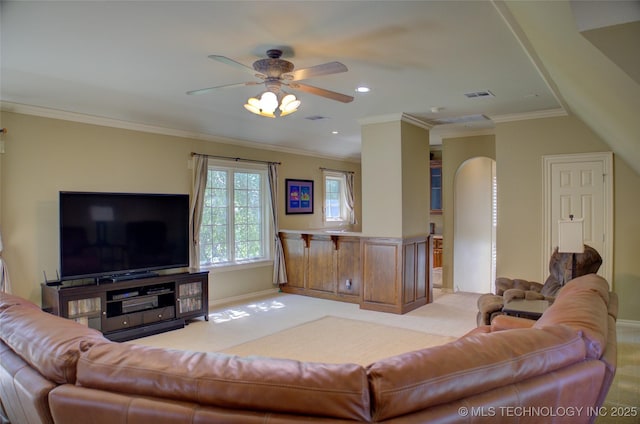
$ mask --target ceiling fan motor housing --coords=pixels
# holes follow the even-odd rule
[[[282,50],[272,49],[267,51],[267,55],[269,58],[265,59],[261,59],[254,62],[253,65],[254,70],[270,78],[280,78],[282,74],[288,73],[293,71],[294,67],[293,63],[280,58],[282,54]]]

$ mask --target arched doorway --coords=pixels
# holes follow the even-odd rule
[[[454,201],[453,286],[455,291],[486,293],[492,291],[495,278],[495,247],[497,216],[496,211],[497,206],[496,179],[496,165],[495,160],[485,157],[475,157],[462,163],[456,173],[454,183]]]

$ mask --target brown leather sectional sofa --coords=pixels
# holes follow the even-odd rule
[[[617,298],[603,279],[593,274],[570,281],[561,291],[557,299],[537,322],[501,315],[489,326],[480,326],[452,343],[387,358],[365,367],[352,364],[324,364],[258,357],[244,358],[221,354],[172,350],[109,342],[98,332],[68,320],[49,315],[22,298],[4,294],[0,298],[0,397],[4,413],[13,424],[60,423],[126,424],[147,423],[289,423],[314,422],[454,423],[458,422],[581,423],[595,420],[594,409],[602,404],[615,373]]]

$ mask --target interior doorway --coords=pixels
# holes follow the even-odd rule
[[[482,293],[492,292],[495,280],[497,207],[496,161],[486,157],[476,157],[463,162],[456,172],[454,184],[454,202],[453,285],[455,291]]]

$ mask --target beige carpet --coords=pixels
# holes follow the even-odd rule
[[[430,334],[396,327],[331,316],[327,316],[319,319],[223,350],[224,353],[242,356],[261,356],[327,363],[355,363],[365,366],[379,359],[410,351],[443,344],[456,338]]]

